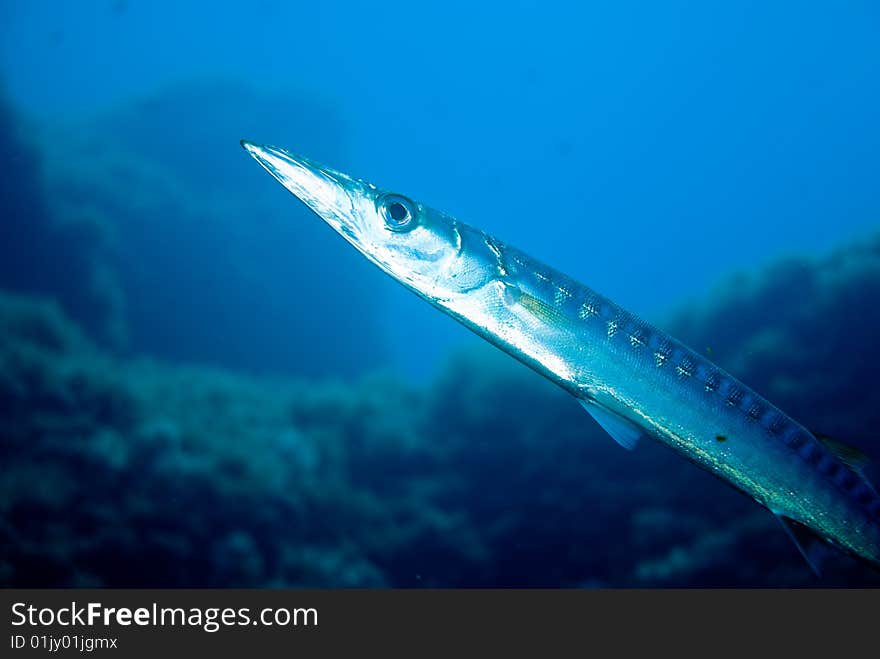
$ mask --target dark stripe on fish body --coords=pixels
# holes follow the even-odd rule
[[[617,319],[607,320],[606,327],[607,339],[612,339],[616,335],[618,331],[618,323]]]
[[[794,424],[790,424],[790,427],[784,433],[782,437],[782,441],[793,450],[797,451],[806,441],[806,437],[803,431],[799,427]]]
[[[685,351],[677,347],[673,352],[673,360],[676,364],[676,373],[683,378],[692,376],[694,372],[694,361]]]
[[[713,393],[717,392],[720,386],[722,379],[721,374],[716,371],[711,371],[708,375],[705,381],[705,388],[707,392]]]
[[[858,476],[850,469],[846,467],[840,471],[834,479],[836,483],[843,492],[847,494],[851,494],[851,491],[858,481]]]
[[[838,462],[830,453],[826,453],[820,456],[817,466],[817,470],[822,474],[832,479],[838,467]]]
[[[644,329],[638,326],[634,326],[629,332],[629,338],[631,345],[634,349],[640,349],[646,346],[647,338],[647,334]]]
[[[658,347],[654,352],[655,362],[658,367],[665,365],[668,361],[672,353],[672,346],[669,341],[663,338],[660,338]]]
[[[564,286],[558,284],[554,293],[553,301],[556,306],[563,310],[567,308],[567,302],[573,298],[573,294]]]
[[[751,420],[756,421],[760,421],[764,415],[765,409],[763,405],[758,401],[754,401],[748,408],[747,415]]]
[[[789,424],[784,416],[778,412],[773,410],[768,410],[768,412],[763,416],[762,421],[763,426],[771,436],[778,437],[782,435]]]
[[[859,481],[856,487],[852,491],[852,495],[854,500],[861,505],[866,506],[871,503],[875,495],[871,490],[869,486],[863,482]]]
[[[601,320],[608,340],[625,341],[635,352],[645,347],[651,350],[657,367],[674,366],[676,373],[682,378],[693,378],[708,393],[719,395],[728,405],[737,407],[750,422],[758,422],[768,435],[782,442],[797,453],[800,458],[852,499],[872,517],[880,521],[880,498],[864,483],[858,475],[832,455],[814,438],[758,396],[721,373],[706,359],[689,351],[643,323],[637,318],[589,289],[586,296],[579,300],[573,292],[577,290],[564,282],[558,283],[545,274],[531,270],[536,296],[552,302],[558,308],[584,321]],[[525,265],[516,258],[505,259],[503,253],[497,253],[500,268],[504,268],[512,273]]]
[[[579,315],[583,320],[589,320],[598,317],[599,314],[598,309],[598,303],[595,296],[591,296],[580,306]]]
[[[726,403],[731,406],[737,407],[744,394],[744,392],[741,387],[731,383],[729,390],[726,396]]]
[[[798,453],[805,462],[809,464],[816,464],[822,452],[814,441],[807,441],[799,448]]]

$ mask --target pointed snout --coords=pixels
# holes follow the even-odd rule
[[[347,189],[357,182],[344,175],[331,169],[277,147],[256,144],[246,140],[241,140],[241,146],[268,172],[286,188],[326,221],[339,229],[339,224],[351,215],[352,201]]]

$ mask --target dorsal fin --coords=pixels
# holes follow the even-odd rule
[[[633,450],[637,444],[639,439],[644,435],[644,431],[635,424],[627,419],[593,401],[582,399],[578,399],[581,405],[616,442],[628,450]]]
[[[827,544],[812,531],[805,526],[781,514],[773,513],[777,518],[808,564],[817,577],[821,577],[821,567],[832,551],[831,547]]]
[[[855,471],[861,473],[866,466],[870,463],[870,458],[856,448],[843,443],[823,433],[813,432],[813,434],[833,455],[846,464]]]

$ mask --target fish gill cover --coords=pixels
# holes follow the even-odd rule
[[[96,214],[61,222],[58,197],[73,206],[78,186],[56,173],[41,179],[37,151],[16,138],[16,122],[8,110],[1,114],[0,140],[19,162],[3,185],[4,229],[0,335],[0,584],[8,586],[473,586],[816,585],[769,513],[659,446],[647,445],[624,455],[568,396],[501,354],[483,346],[451,356],[436,379],[418,386],[387,374],[367,374],[347,382],[292,376],[256,377],[218,368],[173,364],[158,345],[142,351],[167,358],[159,362],[118,349],[119,340],[139,341],[132,327],[121,333],[118,320],[139,305],[144,313],[161,311],[163,302],[137,290],[125,263],[111,256],[121,241],[134,249],[158,240],[170,221],[189,222],[181,200],[198,187],[195,180],[175,196],[156,182],[155,153],[123,162],[148,180],[124,172],[143,204],[170,204],[174,215],[143,211],[112,223],[119,235],[137,228],[153,236],[72,239],[82,231],[111,232],[97,216],[119,203],[104,175],[85,170]],[[794,258],[727,281],[705,300],[686,305],[663,325],[720,362],[817,430],[826,431],[876,454],[880,399],[872,367],[879,362],[880,234],[815,258]],[[833,562],[821,585],[880,585],[880,575],[842,556]],[[62,270],[47,269],[42,280],[21,277],[10,258],[47,259],[50,253]],[[113,287],[95,288],[97,265]],[[119,122],[148,120],[135,108]]]

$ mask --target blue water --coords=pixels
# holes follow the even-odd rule
[[[528,374],[484,376],[479,365],[455,367],[454,354],[483,354],[480,341],[375,270],[261,171],[238,147],[240,137],[283,146],[444,210],[502,238],[719,355],[731,369],[786,405],[873,451],[876,388],[865,364],[875,364],[876,235],[880,213],[875,173],[880,171],[879,11],[874,3],[764,2],[715,3],[409,2],[20,2],[0,2],[0,136],[6,148],[0,290],[25,300],[54,298],[65,319],[37,320],[10,301],[6,327],[39,327],[51,336],[73,323],[114,365],[115,384],[137,402],[125,418],[95,416],[93,439],[109,426],[124,447],[172,418],[175,436],[208,436],[212,431],[172,403],[188,378],[172,369],[197,368],[198,407],[226,377],[257,379],[229,386],[231,399],[262,400],[249,389],[295,380],[304,388],[270,414],[258,431],[237,417],[224,420],[225,442],[249,444],[263,434],[286,446],[293,430],[319,445],[327,432],[307,429],[340,414],[303,394],[332,379],[351,409],[362,411],[385,386],[394,390],[375,418],[352,412],[351,426],[335,430],[343,447],[370,437],[397,437],[373,459],[366,448],[350,457],[340,483],[364,487],[397,518],[378,482],[396,476],[403,491],[456,471],[466,483],[478,483],[484,472],[529,463],[559,422],[548,417],[512,423],[501,414],[511,403],[491,393],[524,376],[523,407],[547,393]],[[354,584],[430,585],[794,584],[802,579],[783,537],[770,558],[749,554],[750,522],[730,540],[735,565],[765,558],[773,570],[675,572],[675,561],[639,563],[679,545],[715,547],[726,520],[682,507],[675,492],[661,505],[654,498],[672,483],[649,480],[640,499],[634,481],[661,477],[649,466],[665,453],[635,459],[647,471],[626,472],[626,458],[602,451],[596,478],[617,473],[620,533],[628,538],[632,565],[614,567],[564,539],[609,524],[583,513],[597,501],[584,492],[577,510],[566,504],[573,492],[553,489],[536,513],[532,501],[479,508],[467,495],[438,494],[436,528],[407,545],[371,538]],[[349,547],[332,532],[318,542],[331,564],[299,572],[270,571],[271,532],[231,529],[214,573],[157,573],[153,582],[186,585],[336,584]],[[543,488],[562,479],[559,463],[595,427],[576,412],[537,481],[497,481],[496,488]],[[470,528],[549,512],[571,515],[544,534],[475,538]],[[132,583],[125,571],[108,575],[73,558],[58,568],[56,582]],[[7,429],[7,455],[23,455],[9,437],[44,438],[42,402]],[[407,563],[445,530],[462,536],[451,557],[439,550],[434,569]],[[27,584],[37,540],[0,564],[0,578]],[[454,377],[470,381],[476,400],[452,402]],[[761,511],[719,489],[716,495],[743,516]],[[413,436],[451,451],[442,460],[407,443]],[[223,571],[240,555],[262,560],[251,572]],[[519,563],[499,549],[519,542],[536,544]],[[163,376],[127,370],[143,358],[155,360]],[[849,566],[837,582],[862,584],[873,578]],[[62,427],[81,412],[75,405],[51,412]],[[557,562],[563,552],[570,562],[563,575],[536,566]],[[258,486],[242,479],[256,506],[264,499]],[[8,510],[9,533],[30,538]],[[253,469],[253,448],[235,469]],[[206,483],[222,478],[208,460]],[[391,465],[403,452],[418,465]],[[589,490],[609,497],[610,480]]]
[[[247,82],[258,91],[290,93],[282,104],[260,110],[251,107],[222,123],[229,133],[189,154],[187,133],[219,111],[210,99],[186,98],[183,118],[171,113],[143,131],[142,140],[180,166],[169,175],[208,182],[222,166],[226,193],[239,205],[236,215],[210,218],[206,225],[247,222],[253,232],[268,233],[274,226],[240,211],[263,199],[283,200],[236,149],[239,137],[281,144],[415,197],[502,236],[646,315],[666,310],[674,300],[703,293],[719,276],[784,254],[817,251],[872,227],[880,211],[873,173],[880,169],[878,62],[877,9],[871,2],[840,7],[824,3],[617,3],[599,8],[585,3],[440,3],[416,9],[409,3],[181,3],[107,2],[7,2],[2,39],[3,78],[12,101],[47,121],[100,116],[162,93],[169,85],[214,80]],[[367,295],[383,319],[384,340],[400,367],[419,373],[465,335],[377,275],[361,291],[339,290],[341,296]],[[328,241],[327,259],[351,267],[343,251]],[[290,245],[290,261],[308,257]],[[305,126],[298,116],[304,111],[314,115]]]

